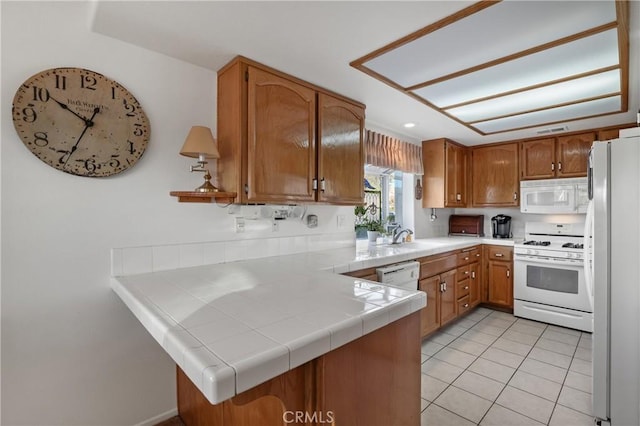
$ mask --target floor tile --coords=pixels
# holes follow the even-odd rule
[[[504,333],[506,329],[487,324],[484,324],[481,320],[478,324],[471,328],[471,330],[473,330],[477,331],[497,337],[498,337]]]
[[[475,423],[479,423],[482,418],[491,406],[492,402],[464,390],[451,386],[444,391],[433,403],[448,410]]]
[[[479,324],[484,324],[492,326],[506,330],[514,324],[513,321],[509,321],[502,318],[498,318],[491,316],[489,316],[480,321]]]
[[[592,362],[583,360],[582,359],[574,358],[571,363],[569,370],[574,371],[581,374],[592,376]]]
[[[533,326],[527,323],[521,322],[524,320],[519,320],[509,328],[510,330],[519,332],[525,334],[529,334],[537,337],[541,336],[545,328],[543,327]]]
[[[477,357],[473,355],[454,349],[449,347],[445,347],[433,356],[435,358],[453,365],[466,369]]]
[[[562,384],[522,371],[516,371],[516,372],[508,384],[511,386],[535,395],[551,401],[555,403],[562,388]]]
[[[447,326],[446,327],[442,329],[442,332],[458,337],[459,336],[466,332],[469,328],[463,327],[460,326],[454,323],[454,324]]]
[[[421,353],[421,364],[423,363],[431,357],[427,355],[426,355],[423,353]]]
[[[544,338],[541,338],[536,342],[535,347],[551,351],[562,354],[568,356],[573,356],[576,351],[576,346]]]
[[[474,423],[467,420],[435,404],[431,404],[421,413],[421,426],[474,426]]]
[[[501,337],[495,341],[492,345],[493,347],[517,354],[522,356],[526,356],[529,353],[533,346],[520,343],[510,340]]]
[[[461,319],[457,321],[456,321],[455,325],[469,329],[470,328],[474,326],[477,322],[477,321],[467,318],[469,317],[465,317]]]
[[[421,407],[420,411],[422,412],[423,411],[427,408],[430,403],[430,402],[422,398],[421,399]]]
[[[592,351],[590,348],[586,348],[578,347],[575,352],[574,357],[583,360],[591,362],[592,360]]]
[[[421,347],[421,351],[422,353],[427,355],[432,356],[444,347],[442,344],[435,342],[430,339],[423,341]]]
[[[496,403],[504,407],[512,410],[546,424],[549,420],[555,404],[552,402],[532,394],[523,391],[507,385],[496,401]]]
[[[489,347],[481,356],[482,358],[487,359],[491,361],[514,368],[518,368],[524,359],[524,356],[522,356],[493,347]]]
[[[429,402],[433,402],[449,385],[449,384],[442,381],[426,374],[421,374],[421,397]]]
[[[457,338],[457,336],[452,335],[441,332],[435,332],[429,339],[430,341],[443,345],[447,345]]]
[[[543,330],[547,328],[548,324],[541,322],[533,320],[522,318],[517,318],[517,322],[513,325],[518,324],[525,325]]]
[[[472,393],[488,400],[494,401],[505,386],[504,384],[489,378],[467,370],[454,381],[452,385]]]
[[[583,333],[578,343],[578,347],[580,347],[590,349],[592,348],[592,335],[587,333]]]
[[[540,337],[529,334],[523,333],[509,329],[501,336],[506,339],[520,343],[533,346],[537,341]]]
[[[575,372],[570,370],[567,375],[564,385],[583,391],[583,392],[592,393],[593,381],[592,377]]]
[[[433,358],[431,358],[424,363],[421,368],[423,374],[427,374],[438,379],[447,383],[452,383],[464,370],[464,369],[447,363],[443,361]]]
[[[514,323],[517,319],[512,314],[504,312],[498,311],[491,311],[489,316],[493,318],[499,318]]]
[[[479,355],[485,351],[489,346],[484,344],[479,343],[460,337],[448,345],[448,347],[452,348],[474,355]]]
[[[463,338],[477,342],[482,344],[489,345],[493,343],[497,338],[497,336],[495,336],[480,332],[472,328],[461,336]]]
[[[564,406],[575,410],[587,415],[592,415],[592,398],[591,394],[578,390],[572,388],[564,385],[558,399],[558,403]]]
[[[484,426],[541,426],[544,424],[523,415],[494,403],[479,425]]]
[[[534,359],[543,362],[563,368],[568,369],[571,364],[572,359],[571,357],[547,350],[539,348],[534,347],[528,355],[528,358]]]
[[[567,328],[562,327],[554,325],[548,325],[547,330],[575,336],[580,337],[582,333],[582,332],[578,330]]]
[[[580,339],[580,336],[571,335],[547,329],[542,335],[542,337],[568,344],[575,344],[577,345]]]
[[[468,369],[476,373],[506,384],[509,380],[515,371],[515,369],[479,357]]]
[[[533,359],[526,358],[518,369],[533,375],[542,377],[549,380],[562,384],[567,374],[567,370],[544,363]]]
[[[594,422],[593,417],[584,414],[558,404],[555,408],[548,426],[593,426]]]

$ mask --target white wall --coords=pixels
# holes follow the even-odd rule
[[[175,409],[175,365],[109,288],[110,248],[229,240],[239,238],[274,237],[270,229],[257,229],[242,235],[233,233],[234,217],[215,204],[180,204],[168,194],[170,190],[187,190],[199,185],[203,175],[187,172],[191,160],[177,154],[191,125],[200,124],[215,128],[216,73],[91,32],[91,3],[85,2],[1,2],[2,78],[1,178],[2,188],[1,306],[2,322],[1,370],[2,424],[91,425],[124,425],[140,423]],[[45,69],[64,66],[83,67],[99,72],[123,84],[139,99],[151,122],[151,139],[145,154],[135,167],[120,175],[98,179],[71,176],[47,166],[27,150],[16,134],[8,107],[18,86],[30,76]],[[309,235],[336,232],[336,214],[346,215],[346,227],[353,227],[353,207],[312,206],[309,211],[319,215],[320,227],[312,231],[299,222],[282,223],[281,236]]]

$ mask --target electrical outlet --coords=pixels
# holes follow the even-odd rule
[[[245,231],[245,222],[244,218],[240,217],[236,217],[235,220],[235,232],[237,233],[241,233]]]
[[[336,216],[337,229],[338,228],[343,228],[345,225],[345,215],[340,214]]]
[[[279,224],[277,220],[273,220],[272,223],[272,232],[278,232],[279,230]]]

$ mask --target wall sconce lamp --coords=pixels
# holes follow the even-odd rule
[[[187,157],[198,158],[197,164],[190,167],[190,172],[204,172],[204,184],[193,190],[196,192],[218,192],[218,188],[211,184],[211,176],[209,170],[205,167],[207,163],[206,159],[216,159],[220,157],[215,140],[209,127],[200,126],[193,126],[188,135],[180,152],[180,154]]]

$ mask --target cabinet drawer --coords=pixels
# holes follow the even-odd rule
[[[432,259],[427,258],[421,262],[420,279],[425,278],[453,269],[457,268],[457,255],[455,254],[445,256]]]
[[[469,295],[470,293],[470,280],[466,279],[468,280],[461,281],[458,283],[457,294],[459,300],[464,297]]]
[[[458,256],[458,266],[473,262],[479,259],[481,256],[479,247],[472,247],[474,248],[463,249],[461,253]]]
[[[470,265],[466,265],[464,266],[458,267],[457,272],[456,278],[458,282],[468,279],[471,276],[470,271]]]
[[[468,311],[471,307],[469,301],[469,295],[468,295],[458,299],[458,315],[461,315]]]
[[[513,256],[513,250],[511,247],[503,246],[488,246],[488,256],[489,260],[496,260],[511,261]]]

